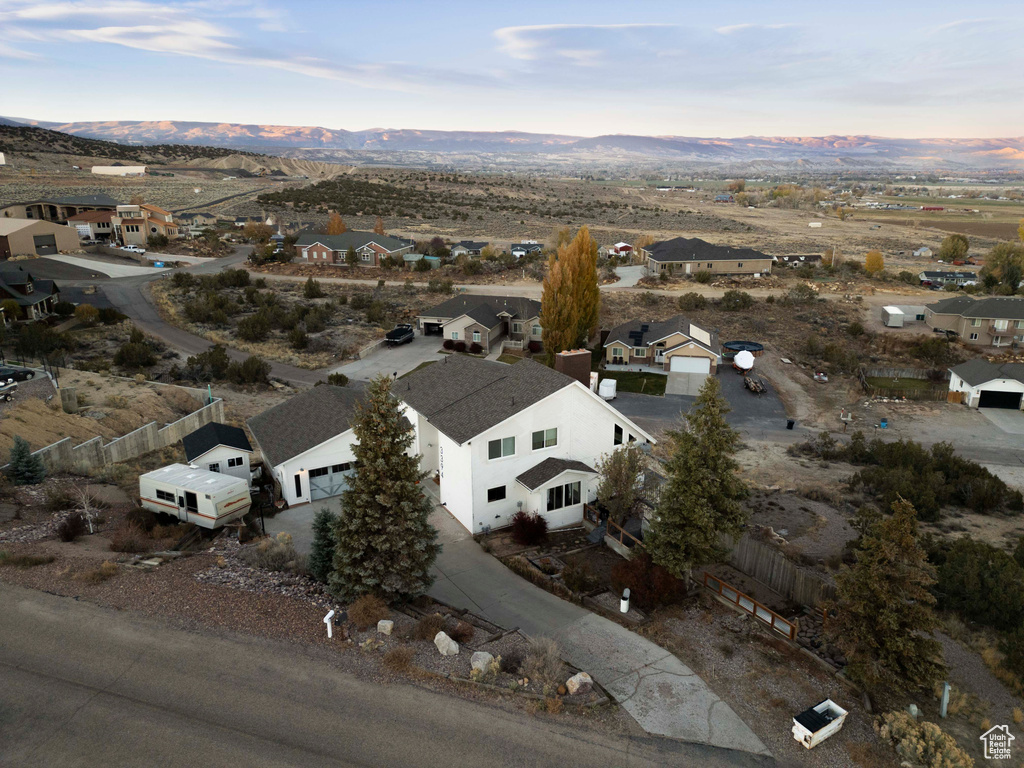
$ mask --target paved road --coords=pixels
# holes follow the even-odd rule
[[[0,677],[0,765],[12,767],[58,765],[95,766],[149,765],[170,766],[442,766],[603,766],[700,765],[709,768],[753,764],[726,751],[650,738],[636,738],[565,726],[556,720],[516,714],[403,684],[383,686],[365,682],[332,667],[330,649],[310,649],[246,637],[186,633],[138,616],[40,592],[0,584]]]

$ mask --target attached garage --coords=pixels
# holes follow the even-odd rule
[[[711,359],[704,357],[694,357],[677,355],[670,357],[670,372],[691,373],[700,373],[709,374],[711,370]]]
[[[62,252],[76,252],[81,250],[77,230],[73,227],[59,225],[44,220],[0,218],[0,259],[7,259],[18,256],[53,255]]]
[[[422,330],[424,335],[435,335],[439,336],[443,335],[443,324],[439,322],[434,322],[422,321]]]
[[[317,468],[309,470],[309,487],[311,501],[333,497],[341,494],[348,487],[348,478],[352,475],[353,465],[351,461]]]
[[[981,389],[978,405],[979,408],[987,408],[1020,409],[1023,395],[1019,392],[1000,390],[995,390]]]

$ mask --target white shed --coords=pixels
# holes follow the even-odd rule
[[[251,486],[250,457],[254,451],[243,429],[216,422],[211,422],[184,437],[182,441],[188,463],[192,466],[215,472],[220,472],[243,479]]]
[[[881,311],[881,316],[884,327],[904,327],[905,314],[901,309],[895,306],[884,306]]]
[[[182,521],[193,523],[197,526],[210,529],[219,527],[246,514],[251,505],[248,483],[242,479],[181,464],[173,464],[140,476],[139,481],[140,502],[143,507],[152,511],[173,516]]]

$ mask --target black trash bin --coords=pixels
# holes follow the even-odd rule
[[[791,419],[788,419],[787,422],[787,427],[786,425],[787,430],[794,430],[795,420]]]

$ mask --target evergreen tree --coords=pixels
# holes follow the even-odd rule
[[[852,679],[872,688],[905,690],[930,689],[944,673],[941,645],[929,635],[939,625],[933,610],[936,599],[931,592],[937,577],[917,539],[917,514],[910,502],[900,499],[892,504],[892,516],[876,524],[857,549],[855,565],[844,569],[837,578],[837,597],[833,607],[836,615],[828,623],[829,634],[848,660],[848,673]]]
[[[10,452],[9,465],[7,469],[7,474],[15,484],[24,485],[32,485],[41,483],[45,479],[46,471],[41,458],[32,454],[29,444],[21,436],[15,436],[13,446]]]
[[[691,411],[683,417],[683,429],[668,432],[674,444],[674,454],[668,463],[669,479],[661,494],[656,516],[645,539],[645,546],[655,562],[678,578],[685,578],[691,567],[713,561],[722,555],[721,535],[738,536],[747,517],[747,511],[739,502],[746,494],[746,488],[737,475],[738,466],[734,456],[739,444],[739,434],[727,424],[724,416],[730,409],[721,393],[718,379],[708,376]]]
[[[412,598],[424,592],[432,582],[430,569],[439,551],[435,531],[428,519],[433,505],[417,486],[428,474],[419,470],[419,456],[406,454],[414,442],[412,429],[399,409],[399,403],[391,394],[392,379],[382,374],[369,384],[353,426],[357,442],[353,449],[358,467],[342,495],[343,513],[334,524],[335,542],[334,569],[328,580],[331,591],[345,601],[367,594],[374,594],[388,601]]]
[[[359,262],[359,257],[354,247],[350,246],[347,251],[345,257],[345,261],[348,266],[352,267],[356,267]]]
[[[315,515],[312,526],[313,532],[313,537],[310,554],[307,561],[307,568],[310,574],[318,581],[326,583],[332,571],[335,550],[334,527],[338,516],[332,511],[326,508],[322,508]]]

